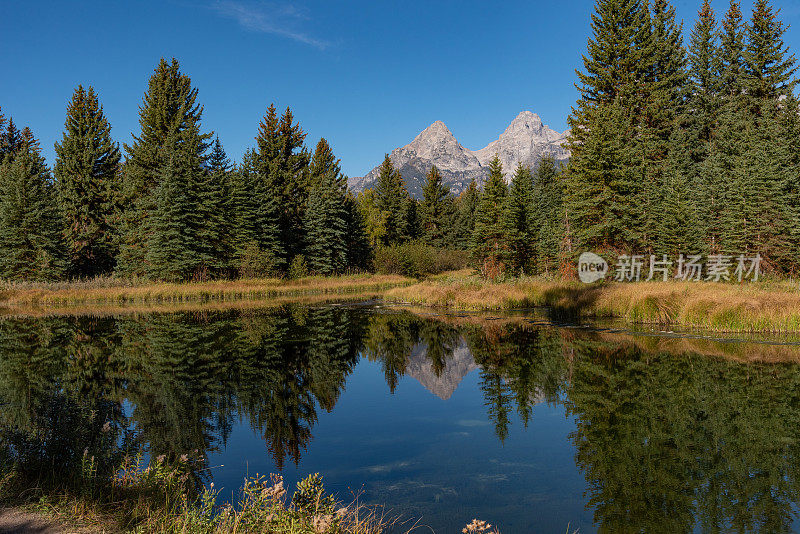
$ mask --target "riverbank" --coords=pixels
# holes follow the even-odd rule
[[[0,308],[63,307],[94,305],[123,305],[201,303],[214,303],[246,300],[251,301],[287,297],[305,297],[319,295],[348,295],[375,294],[394,288],[412,284],[415,280],[397,275],[361,274],[335,277],[307,277],[295,280],[272,278],[223,281],[175,283],[159,283],[111,278],[105,278],[82,282],[46,283],[6,283],[0,286]]]
[[[87,468],[59,485],[50,485],[48,480],[30,480],[20,471],[10,471],[0,478],[0,527],[2,532],[43,532],[49,534],[75,533],[88,534],[135,532],[154,534],[182,533],[215,534],[270,532],[300,534],[379,534],[400,523],[378,506],[363,506],[358,500],[344,504],[326,492],[319,474],[310,475],[288,493],[280,476],[257,476],[246,478],[235,504],[219,504],[219,492],[213,485],[196,493],[197,472],[193,470],[191,461],[181,460],[169,466],[160,457],[144,469],[136,462],[123,464],[118,471],[102,476]]]
[[[389,289],[385,293],[385,298],[393,302],[458,310],[504,310],[535,307],[549,307],[553,320],[615,318],[633,324],[677,325],[720,332],[758,332],[781,333],[800,332],[800,288],[787,281],[738,284],[703,282],[656,282],[583,284],[577,281],[536,277],[525,277],[502,282],[488,282],[467,269],[432,277],[416,284]]]

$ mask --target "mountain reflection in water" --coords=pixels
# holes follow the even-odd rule
[[[385,505],[441,532],[454,532],[475,516],[501,524],[504,533],[566,531],[567,523],[583,532],[792,531],[795,526],[800,479],[800,375],[798,348],[656,337],[636,337],[552,327],[519,316],[482,321],[480,317],[423,317],[406,310],[345,306],[286,306],[267,309],[112,316],[10,317],[0,318],[0,466],[16,465],[32,470],[80,464],[85,450],[109,465],[135,450],[174,460],[185,454],[212,468],[196,471],[197,483],[220,482],[230,490],[255,470],[283,471],[289,481],[318,470],[344,500],[349,490],[363,490],[362,500]],[[743,363],[755,357],[775,363]]]

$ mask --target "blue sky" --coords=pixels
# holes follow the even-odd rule
[[[384,153],[405,144],[434,120],[443,120],[466,148],[482,148],[497,136],[521,110],[536,111],[545,123],[560,131],[566,128],[566,118],[576,98],[574,69],[578,67],[590,33],[589,16],[594,4],[589,0],[479,2],[466,0],[418,1],[339,1],[267,2],[236,0],[114,2],[48,2],[0,0],[0,107],[19,124],[30,125],[41,140],[48,163],[53,164],[53,143],[61,138],[66,104],[76,84],[93,85],[99,94],[117,141],[128,142],[138,127],[138,105],[159,57],[176,57],[199,91],[200,102],[205,106],[204,129],[216,131],[232,158],[238,158],[252,144],[259,120],[271,101],[281,109],[290,106],[308,134],[309,146],[324,136],[330,141],[347,175],[359,176],[381,161]],[[774,0],[790,28],[785,39],[795,52],[800,47],[800,0]],[[676,8],[689,29],[701,0],[676,0]],[[717,12],[725,11],[728,0],[714,1]],[[753,1],[743,0],[743,8],[748,14]]]

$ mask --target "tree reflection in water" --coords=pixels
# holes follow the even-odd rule
[[[561,404],[576,424],[570,440],[587,483],[585,498],[600,532],[648,531],[791,531],[800,489],[800,369],[793,363],[755,364],[707,354],[709,346],[694,347],[542,326],[511,318],[489,322],[472,319],[422,317],[412,313],[343,306],[286,306],[272,309],[92,317],[0,318],[0,465],[33,475],[44,473],[62,477],[79,468],[86,453],[96,458],[99,471],[112,472],[124,455],[142,451],[174,461],[185,453],[201,460],[225,446],[237,421],[247,420],[281,469],[287,460],[298,463],[312,437],[319,410],[333,411],[361,355],[381,366],[389,392],[394,392],[415,354],[424,354],[433,376],[441,378],[458,347],[466,347],[479,367],[479,385],[488,417],[500,441],[507,438],[515,413],[524,428],[530,424],[535,403]]]

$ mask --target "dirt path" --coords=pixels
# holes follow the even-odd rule
[[[42,515],[34,513],[12,509],[5,508],[0,510],[0,533],[5,534],[70,534],[78,531],[73,531],[66,529]]]

